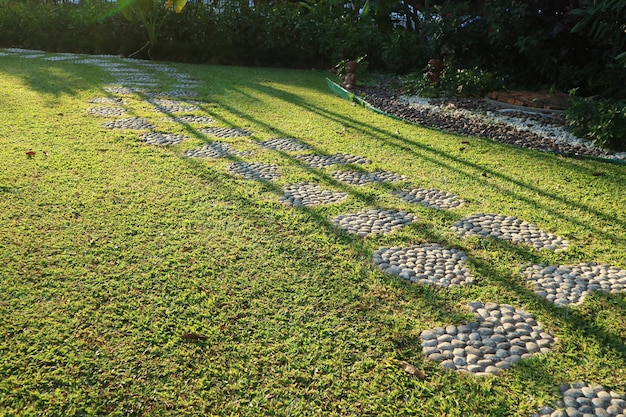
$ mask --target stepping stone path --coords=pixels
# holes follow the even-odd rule
[[[417,221],[412,214],[400,211],[376,209],[372,209],[354,213],[340,215],[332,219],[332,223],[341,229],[343,229],[360,237],[364,237],[373,234],[386,234],[396,229],[400,228]]]
[[[222,138],[230,138],[246,136],[251,136],[253,133],[245,129],[237,128],[201,128],[200,132]]]
[[[602,291],[616,293],[626,291],[626,270],[603,264],[587,263],[582,263],[578,265],[549,266],[541,265],[532,265],[523,271],[528,281],[534,288],[535,293],[560,306],[572,305],[582,303],[586,295],[594,291]]]
[[[137,117],[128,118],[120,119],[113,121],[103,123],[102,126],[111,129],[127,129],[134,130],[153,129],[156,127],[145,120],[145,119]]]
[[[544,407],[537,413],[532,415],[532,417],[563,417],[574,416],[585,417],[589,416],[606,417],[626,417],[626,397],[597,384],[588,384],[584,382],[570,384],[564,384],[560,386],[561,399],[557,403],[557,410],[548,406]]]
[[[421,332],[422,350],[429,360],[440,362],[443,367],[479,375],[498,375],[515,363],[530,356],[551,351],[556,339],[537,322],[532,315],[509,305],[475,302],[469,305],[477,320],[466,324],[439,327]],[[78,54],[46,54],[40,51],[11,48],[0,51],[0,56],[11,55],[50,61],[70,60],[75,63],[98,65],[119,81],[102,89],[112,95],[143,95],[163,113],[201,111],[196,101],[181,102],[174,99],[190,100],[199,94],[191,89],[201,86],[201,82],[167,65],[109,56],[86,56]],[[472,284],[474,279],[466,267],[467,256],[461,251],[432,242],[408,247],[381,248],[373,254],[373,264],[386,273],[399,276],[412,282],[443,287]],[[562,306],[582,302],[586,294],[594,290],[616,292],[623,291],[626,286],[626,271],[605,265],[588,264],[553,266],[532,265],[523,271],[536,293]],[[496,237],[553,251],[568,249],[569,242],[540,230],[533,225],[511,216],[491,214],[477,214],[458,221],[452,228],[463,236]],[[601,386],[580,383],[561,387],[562,399],[557,410],[544,406],[537,416],[611,416],[626,417],[626,398]],[[373,234],[384,234],[418,221],[412,213],[374,208],[369,210],[339,215],[331,220],[339,228],[363,237]],[[306,206],[335,203],[347,199],[347,193],[323,189],[318,183],[302,182],[287,186],[280,201],[287,205]],[[452,209],[465,204],[462,199],[450,193],[434,189],[412,188],[393,193],[404,201],[439,209]],[[155,132],[156,127],[143,118],[131,117],[103,123],[104,127],[112,129],[147,129],[153,131],[139,135],[147,144],[170,145],[179,143],[188,138],[178,134]],[[279,167],[268,163],[235,162],[229,165],[231,173],[253,180],[271,181],[280,178]],[[315,168],[341,164],[370,164],[370,160],[361,156],[340,153],[332,155],[300,155],[295,157]],[[372,173],[336,172],[332,174],[338,180],[357,185],[373,182],[407,181],[403,175],[382,171]],[[216,142],[185,152],[186,157],[216,158],[230,155],[245,156],[254,152],[236,152],[229,143]],[[294,152],[310,150],[310,146],[293,138],[274,138],[257,144],[267,149]],[[200,128],[202,133],[223,138],[233,138],[253,135],[251,131],[238,128]],[[215,121],[206,115],[185,115],[166,119],[171,122],[209,124]],[[126,109],[119,107],[93,107],[86,112],[99,116],[121,116]],[[154,71],[177,81],[177,87],[170,91],[155,91],[159,84]],[[114,97],[99,97],[88,101],[94,104],[118,106],[133,100]]]
[[[150,132],[148,133],[144,133],[138,136],[140,139],[150,145],[176,145],[189,138],[185,136],[177,134],[154,132]]]
[[[333,173],[332,176],[336,179],[343,182],[354,185],[363,185],[371,183],[396,182],[401,181],[405,181],[408,179],[406,176],[386,171],[376,171],[371,173],[350,171],[339,171]]]
[[[120,116],[126,113],[127,111],[126,109],[117,107],[96,107],[87,109],[87,113],[91,115],[98,116],[109,117]]]
[[[412,188],[395,192],[394,194],[405,201],[412,203],[419,204],[427,207],[439,209],[450,209],[462,206],[465,202],[454,194],[436,189]]]
[[[451,325],[423,331],[421,335],[423,352],[429,360],[440,362],[445,369],[457,370],[481,376],[488,375],[498,375],[515,363],[536,354],[549,352],[556,339],[541,326],[531,314],[508,305],[474,302],[469,305],[472,312],[476,315],[477,321],[461,325]]]
[[[286,187],[284,196],[280,198],[280,201],[288,205],[299,207],[303,206],[308,207],[323,204],[330,204],[342,201],[347,198],[347,193],[341,192],[334,192],[330,190],[325,190],[320,187],[319,184],[302,182],[304,183],[293,184]]]
[[[513,216],[508,216],[493,214],[476,214],[460,220],[452,226],[452,229],[462,236],[478,236],[485,237],[489,236],[512,241],[516,243],[523,243],[528,244],[538,249],[545,249],[553,251],[564,250],[569,247],[569,242],[539,229],[535,225],[519,219]]]
[[[319,155],[315,154],[307,155],[299,155],[295,157],[304,161],[310,165],[311,167],[318,168],[339,164],[369,164],[372,162],[364,157],[347,154],[338,153],[333,155]]]
[[[464,264],[468,258],[465,253],[456,249],[445,247],[436,243],[428,243],[404,248],[397,247],[381,248],[373,254],[373,264],[386,273],[392,275],[397,275],[404,279],[412,282],[426,285],[430,284],[441,287],[448,287],[471,284],[476,281]]]
[[[309,145],[302,143],[292,138],[276,138],[265,141],[257,143],[262,147],[269,149],[283,151],[302,151],[310,149]]]
[[[202,149],[193,149],[189,150],[184,154],[188,157],[203,158],[220,158],[233,155],[236,156],[250,156],[254,155],[254,151],[244,151],[240,152],[233,149],[231,145],[226,143],[220,142],[215,142],[208,144],[204,145]]]
[[[279,178],[280,175],[278,166],[266,163],[255,163],[237,162],[229,165],[229,170],[234,174],[239,175],[247,179],[254,180],[271,181]]]

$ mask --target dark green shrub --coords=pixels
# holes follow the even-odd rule
[[[617,151],[626,151],[626,100],[599,99],[597,98],[575,98],[572,101],[566,113],[569,127],[572,132],[578,136],[586,138],[590,140],[599,147],[611,149]]]

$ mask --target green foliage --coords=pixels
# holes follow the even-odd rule
[[[403,78],[403,87],[406,92],[426,97],[484,97],[488,92],[502,88],[504,84],[504,78],[494,73],[485,71],[478,68],[467,69],[463,69],[451,67],[445,67],[441,74],[440,82],[434,85],[429,78],[426,72],[420,72],[409,74]]]
[[[567,112],[568,125],[574,134],[588,139],[598,146],[618,151],[626,151],[626,100],[603,99],[597,98],[573,98]]]

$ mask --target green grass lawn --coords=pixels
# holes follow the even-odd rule
[[[90,99],[107,95],[102,89],[113,77],[98,66],[0,55],[0,415],[67,416],[97,415],[336,416],[526,416],[558,400],[558,384],[579,381],[601,384],[624,395],[626,391],[626,294],[595,293],[582,304],[561,309],[534,294],[519,271],[529,263],[572,264],[595,261],[626,269],[626,166],[537,152],[430,130],[377,114],[332,95],[321,72],[228,67],[169,65],[202,81],[200,112],[215,119],[213,126],[246,128],[254,136],[222,139],[239,151],[254,150],[256,155],[209,160],[184,158],[184,152],[216,139],[200,133],[195,125],[169,122],[138,94],[125,97],[130,116],[146,117],[162,131],[184,134],[192,138],[170,148],[145,145],[133,130],[108,130],[100,125],[108,119],[87,115]],[[420,334],[423,330],[472,320],[465,306],[475,300],[510,304],[531,313],[559,339],[553,352],[523,360],[498,377],[478,377],[445,369],[422,354]],[[409,284],[372,266],[372,254],[382,246],[406,246],[434,241],[466,252],[476,285],[447,289]],[[568,250],[556,253],[493,239],[461,238],[450,228],[458,219],[476,213],[498,213],[519,217],[572,242]],[[371,171],[381,169],[407,175],[408,182],[354,187],[337,181],[330,174],[342,167],[310,168],[291,153],[264,149],[255,142],[288,136],[309,144],[316,154],[351,153],[369,158],[373,164],[348,168]],[[419,222],[384,236],[360,238],[333,227],[331,218],[373,206],[414,212]],[[278,202],[284,186],[309,180],[349,194],[344,203],[296,209]],[[409,186],[442,189],[468,201],[462,208],[444,211],[406,203],[391,193]],[[246,180],[229,174],[228,165],[237,160],[269,162],[280,166],[282,178],[272,182]],[[425,374],[415,377],[398,366],[404,360]],[[147,70],[172,89],[175,82],[163,73]],[[204,340],[182,339],[187,332],[202,335]]]

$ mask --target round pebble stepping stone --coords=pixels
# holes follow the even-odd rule
[[[148,133],[144,133],[138,136],[140,139],[150,145],[175,145],[189,138],[185,136],[177,134],[154,132],[150,132]]]
[[[195,97],[199,94],[194,91],[183,89],[178,89],[174,90],[165,92],[161,91],[162,92],[156,92],[149,94],[153,97],[174,98],[190,98]]]
[[[95,107],[87,109],[87,113],[90,115],[108,117],[120,116],[126,113],[127,111],[126,109],[117,107]]]
[[[423,331],[421,335],[423,352],[429,360],[440,362],[444,368],[471,373],[479,376],[490,375],[498,375],[515,363],[536,354],[549,352],[557,340],[539,324],[531,314],[508,305],[474,302],[468,306],[476,316],[477,321],[459,325],[451,325]]]
[[[96,104],[123,104],[124,102],[125,101],[121,98],[113,97],[100,97],[89,100],[89,103]]]
[[[221,142],[215,142],[204,145],[202,149],[194,149],[188,150],[184,155],[188,157],[203,158],[218,158],[225,157],[230,155],[241,156],[249,156],[254,155],[254,151],[235,151],[230,144],[225,143]]]
[[[180,116],[169,119],[170,120],[181,123],[189,123],[206,124],[210,124],[214,122],[215,121],[211,118],[207,116],[201,115],[183,115],[185,116]]]
[[[305,206],[306,207],[323,204],[331,204],[347,199],[347,193],[343,192],[335,192],[323,189],[316,183],[311,183],[303,182],[301,183],[293,184],[286,187],[284,196],[279,199],[285,204],[297,207]]]
[[[179,101],[164,99],[154,99],[149,101],[155,106],[157,111],[169,113],[199,111],[200,107],[196,105],[192,105],[184,104]]]
[[[467,268],[465,263],[468,258],[464,252],[453,248],[449,248],[436,243],[427,243],[419,245],[406,247],[381,248],[373,254],[373,264],[386,273],[399,276],[404,279],[415,283],[445,287],[472,284],[475,280]]]
[[[417,221],[413,214],[400,211],[377,209],[365,210],[360,212],[340,215],[332,219],[332,223],[338,227],[356,235],[360,237],[364,237],[373,234],[386,234],[396,229],[400,228]]]
[[[523,272],[527,277],[527,281],[533,285],[535,293],[560,306],[573,305],[582,303],[586,295],[594,291],[602,291],[616,293],[626,291],[626,270],[621,269],[604,264],[588,263],[582,263],[578,265],[569,265],[557,266],[533,265],[527,268]]]
[[[245,129],[237,128],[201,128],[200,132],[222,138],[231,138],[236,137],[249,136],[253,134],[252,132]]]
[[[495,214],[476,214],[460,220],[452,226],[452,229],[462,236],[478,236],[485,237],[490,236],[519,243],[528,244],[538,249],[544,249],[554,251],[567,249],[569,246],[569,242],[539,229],[533,224],[521,220],[513,216],[507,216]]]
[[[139,117],[131,117],[103,123],[102,126],[111,129],[129,129],[134,130],[153,129],[156,127],[151,124],[144,119]]]
[[[540,411],[532,415],[532,417],[561,417],[574,416],[585,417],[589,416],[604,417],[626,417],[626,397],[597,384],[588,384],[584,382],[569,384],[564,384],[560,386],[561,399],[557,403],[557,408],[555,409],[549,406],[542,407]]]
[[[336,179],[343,182],[354,185],[363,185],[371,183],[396,182],[401,181],[405,181],[408,179],[406,176],[386,171],[377,171],[369,173],[365,172],[347,171],[339,171],[333,173],[332,176]]]
[[[315,168],[319,168],[339,164],[368,164],[372,162],[364,157],[348,154],[339,153],[332,155],[317,155],[319,154],[301,155],[295,157],[302,160]]]
[[[259,142],[259,145],[265,148],[274,150],[285,151],[302,151],[310,149],[309,145],[302,143],[293,138],[275,138],[263,142]]]
[[[465,202],[454,194],[436,189],[413,188],[411,189],[406,189],[395,192],[394,195],[410,203],[419,204],[427,207],[441,209],[450,209],[462,206]]]
[[[107,86],[103,87],[104,92],[105,91],[114,94],[128,95],[131,94],[142,93],[146,91],[145,89],[133,87],[117,86]]]
[[[234,174],[242,176],[247,179],[255,180],[270,181],[280,178],[280,175],[278,166],[266,163],[255,163],[237,162],[229,165],[229,170]]]

